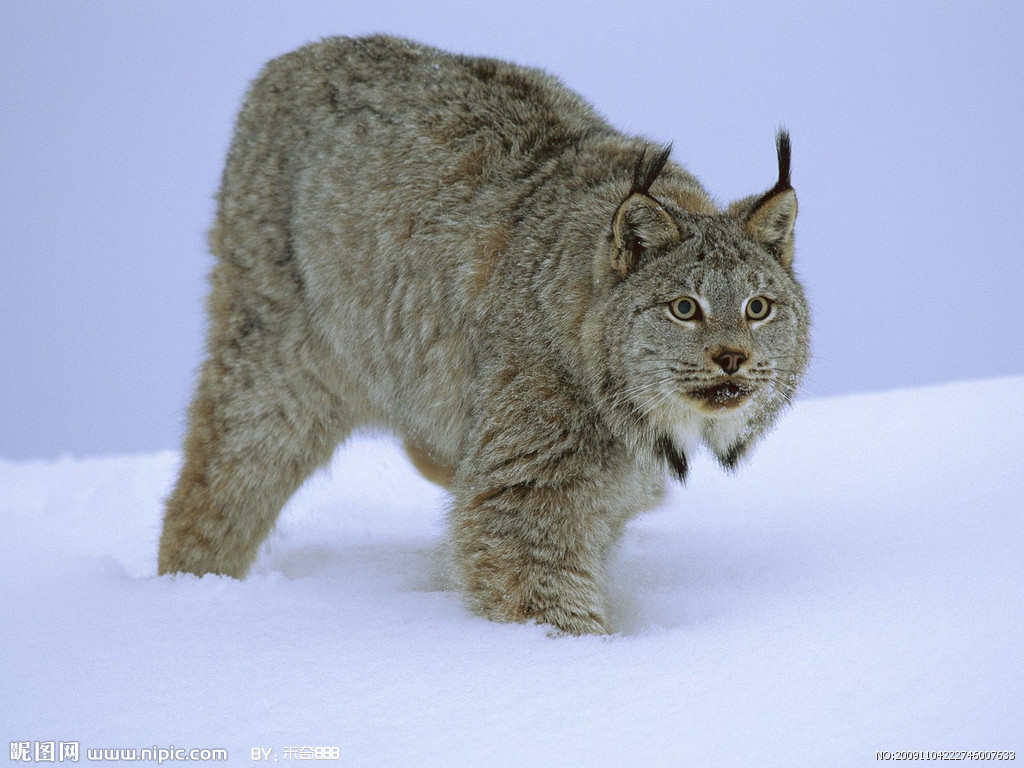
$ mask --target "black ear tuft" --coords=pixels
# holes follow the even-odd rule
[[[791,179],[791,143],[788,131],[784,130],[780,130],[777,135],[776,142],[779,171],[779,179],[775,188],[779,191],[792,188]]]
[[[653,155],[648,157],[649,146],[646,145],[634,165],[632,185],[629,195],[636,193],[650,195],[649,190],[666,165],[672,148],[671,143],[664,146]]]
[[[792,189],[791,178],[791,143],[788,131],[780,130],[776,137],[776,144],[778,163],[778,180],[772,188],[761,196],[754,205],[752,210],[755,210],[765,202],[782,192]]]
[[[788,267],[792,264],[794,239],[793,231],[798,208],[796,194],[791,183],[791,144],[788,132],[780,130],[776,138],[779,175],[776,184],[761,196],[748,198],[732,205],[730,209],[743,220],[746,233],[755,240],[763,244],[778,257],[783,266]]]

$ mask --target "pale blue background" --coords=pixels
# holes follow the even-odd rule
[[[1024,271],[1019,235],[1024,204],[1024,3],[853,3],[613,2],[326,2],[4,2],[0,17],[0,458],[24,458],[178,448],[188,398],[203,348],[205,277],[210,261],[203,241],[235,113],[249,81],[267,59],[322,36],[386,31],[462,52],[497,56],[547,68],[584,95],[618,127],[675,143],[675,154],[723,201],[762,190],[775,181],[774,132],[783,123],[794,136],[794,183],[800,198],[797,264],[816,309],[815,360],[805,391],[814,396],[1024,372]]]

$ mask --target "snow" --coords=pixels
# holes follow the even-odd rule
[[[2,539],[0,626],[0,723],[9,742],[78,741],[81,750],[106,747],[226,748],[232,764],[251,765],[253,748],[271,749],[280,762],[297,757],[288,747],[338,747],[338,766],[768,766],[877,764],[878,750],[1021,750],[1024,704],[1020,480],[1024,433],[1024,376],[799,403],[747,464],[732,476],[698,456],[687,487],[674,487],[662,508],[631,523],[611,567],[608,590],[616,634],[601,638],[549,638],[542,627],[492,624],[467,612],[446,576],[443,547],[445,495],[417,475],[389,438],[366,436],[351,442],[293,498],[249,579],[154,576],[162,507],[180,459],[177,453],[0,464],[0,535]]]

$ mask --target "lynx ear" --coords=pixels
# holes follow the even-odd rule
[[[783,266],[789,267],[793,262],[794,240],[794,228],[798,207],[796,194],[790,182],[791,150],[790,138],[787,132],[781,130],[777,137],[777,149],[779,169],[779,178],[775,186],[763,195],[733,204],[729,211],[742,216],[745,231],[748,236],[766,245],[779,259]]]
[[[612,265],[623,277],[638,265],[646,252],[660,250],[679,240],[679,230],[671,215],[654,199],[642,193],[633,193],[623,201],[617,210],[613,219],[613,232],[615,248],[612,259]]]
[[[648,159],[646,146],[635,164],[631,189],[614,214],[612,225],[614,248],[611,266],[624,277],[638,265],[646,252],[660,250],[678,241],[680,233],[676,222],[668,212],[649,192],[651,186],[667,162],[671,147],[662,148],[653,158]]]

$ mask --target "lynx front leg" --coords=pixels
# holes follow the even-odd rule
[[[571,488],[507,486],[492,489],[458,501],[453,514],[455,551],[462,584],[472,608],[485,617],[499,621],[525,622],[535,620],[572,635],[607,633],[602,582],[605,555],[612,541],[611,527],[597,517],[574,507]]]
[[[619,533],[626,515],[621,493],[618,450],[589,415],[587,405],[555,377],[533,371],[529,374],[516,373],[502,381],[492,390],[492,407],[472,441],[476,446],[456,472],[451,522],[456,566],[471,607],[483,616],[500,621],[538,621],[570,635],[607,633],[603,577],[606,555]]]

